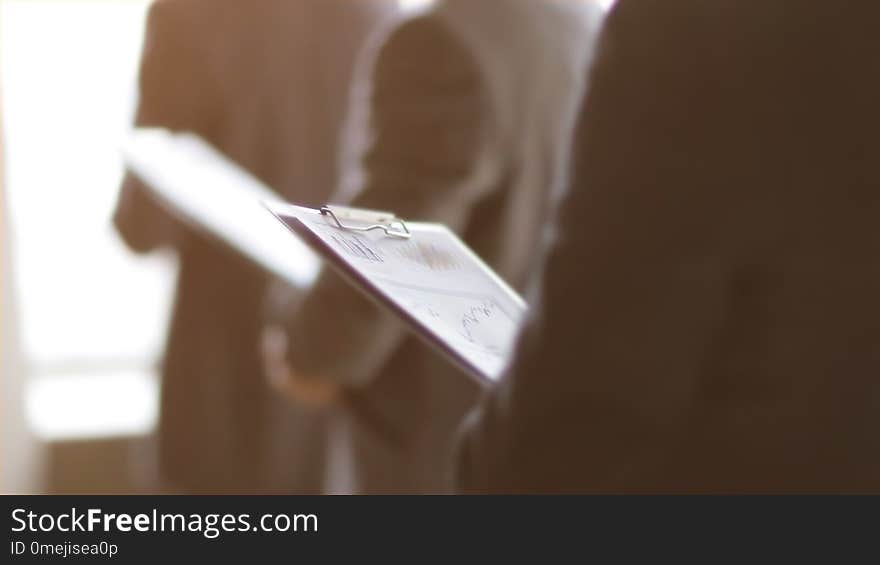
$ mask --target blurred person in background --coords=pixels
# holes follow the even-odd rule
[[[339,199],[353,206],[393,211],[402,218],[441,221],[456,231],[513,286],[522,292],[537,264],[535,257],[543,229],[561,184],[570,134],[584,83],[584,73],[603,14],[596,3],[561,0],[445,0],[393,30],[378,51],[371,71],[371,88],[365,112],[370,136],[360,154],[360,183],[355,197]],[[478,385],[405,330],[402,325],[361,296],[334,273],[325,271],[303,304],[292,313],[286,328],[286,346],[267,349],[270,377],[297,400],[341,406],[354,455],[356,492],[446,492],[452,484],[447,471],[455,430],[478,396]]]
[[[282,195],[308,204],[322,204],[336,185],[338,139],[355,60],[371,31],[396,9],[392,0],[158,0],[150,8],[140,78],[140,103],[135,124],[197,133]],[[310,428],[322,425],[311,416],[295,412],[268,392],[262,373],[258,346],[267,276],[218,243],[192,231],[155,204],[135,176],[125,178],[114,222],[128,245],[140,253],[167,246],[178,252],[180,268],[175,310],[163,362],[159,436],[160,469],[165,489],[194,493],[284,491],[311,492],[321,489],[321,444],[312,445]],[[294,453],[292,462],[273,450],[271,440],[278,432],[290,441],[284,453]]]
[[[832,10],[826,2],[763,3],[759,9],[732,0],[675,2],[621,0],[608,20],[592,73],[574,155],[575,172],[540,294],[511,370],[474,418],[461,449],[459,485],[468,492],[735,492],[880,493],[880,443],[877,438],[880,409],[880,270],[876,253],[880,247],[880,137],[880,79],[877,75],[880,5],[867,1]]]

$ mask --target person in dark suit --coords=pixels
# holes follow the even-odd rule
[[[371,32],[397,7],[391,0],[279,0],[251,2],[240,0],[158,0],[150,8],[140,78],[140,101],[136,124],[196,132],[282,195],[310,205],[320,205],[336,187],[338,142],[355,60]],[[189,229],[155,205],[137,179],[129,175],[124,182],[115,218],[117,228],[131,248],[142,253],[164,246],[176,249],[181,262],[174,315],[163,363],[159,444],[161,472],[170,489],[185,492],[256,492],[268,490],[318,491],[321,481],[320,452],[307,453],[308,425],[319,425],[278,404],[264,385],[258,346],[268,276],[219,244]],[[297,429],[302,457],[283,469],[284,482],[274,482],[270,438],[280,434],[293,443]],[[270,417],[280,409],[284,413],[279,423]]]
[[[351,205],[392,211],[404,218],[441,221],[456,231],[514,287],[523,290],[537,264],[535,251],[560,186],[572,127],[583,86],[583,72],[605,12],[593,2],[561,0],[441,0],[429,10],[397,26],[382,43],[371,70],[366,115],[372,136],[360,152],[361,183]],[[478,397],[476,383],[405,330],[391,315],[377,308],[332,272],[325,273],[288,323],[286,360],[293,371],[277,370],[295,399],[333,399],[335,389],[350,441],[355,472],[352,490],[359,493],[446,492],[453,486],[446,463],[451,455],[457,426]]]
[[[878,168],[880,112],[878,6],[874,3],[777,2],[751,6],[728,0],[714,2],[622,0],[610,15],[600,45],[579,129],[571,193],[561,208],[558,236],[550,254],[541,291],[509,374],[472,417],[458,452],[458,487],[465,492],[880,492],[880,443],[876,439],[880,397],[880,269],[876,263],[880,240],[880,172]]]

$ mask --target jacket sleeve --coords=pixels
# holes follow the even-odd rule
[[[198,23],[187,10],[185,4],[160,0],[152,4],[148,13],[139,77],[139,99],[135,122],[137,127],[160,127],[180,131],[194,131],[203,135],[210,122],[208,118],[210,97],[204,93],[212,88],[202,79],[206,76],[195,52],[199,30]],[[185,227],[155,201],[148,189],[134,174],[128,172],[123,179],[113,221],[118,232],[132,249],[139,252],[147,252],[161,246],[180,244]]]
[[[360,164],[364,177],[363,189],[353,202],[353,206],[391,210],[402,217],[445,221],[458,228],[466,221],[471,204],[465,199],[457,198],[453,188],[469,175],[475,162],[481,129],[481,91],[477,74],[468,56],[442,26],[428,18],[416,18],[403,24],[392,33],[378,52],[372,71],[372,90],[368,97],[371,139],[362,155]],[[325,270],[310,293],[288,322],[289,362],[297,373],[335,379],[351,386],[365,385],[402,341],[406,330],[389,314],[381,310],[332,271]]]
[[[458,487],[463,492],[554,492],[651,490],[687,428],[688,412],[705,352],[710,350],[725,312],[726,268],[721,247],[724,211],[730,205],[711,172],[720,170],[724,158],[706,136],[721,126],[724,111],[712,106],[715,96],[711,90],[700,91],[702,80],[711,85],[714,71],[695,54],[699,24],[661,2],[621,1],[606,22],[577,131],[571,191],[562,205],[556,239],[551,245],[541,286],[509,372],[487,396],[462,429],[456,472]]]

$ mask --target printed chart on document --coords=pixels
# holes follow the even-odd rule
[[[524,305],[502,287],[452,234],[442,226],[431,224],[417,224],[413,238],[408,240],[390,238],[381,233],[344,231],[328,225],[321,216],[309,219],[312,230],[380,288],[383,293],[433,331],[445,342],[493,380],[498,377],[505,366],[525,311]]]

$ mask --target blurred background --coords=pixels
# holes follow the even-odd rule
[[[128,251],[110,223],[124,169],[119,150],[125,132],[130,129],[137,100],[137,77],[149,0],[0,0],[0,95],[3,125],[2,260],[2,470],[0,492],[128,492],[150,483],[150,436],[156,426],[160,383],[156,373],[172,303],[176,268],[172,254],[137,256]],[[410,0],[401,3],[410,9],[423,2]]]
[[[157,363],[163,346],[173,300],[176,265],[172,254],[137,256],[128,251],[113,228],[111,218],[124,171],[119,148],[126,132],[130,129],[137,100],[137,78],[149,0],[0,0],[0,117],[2,121],[2,191],[0,195],[0,284],[2,291],[2,342],[0,350],[2,418],[0,492],[51,493],[138,492],[148,488],[155,473],[152,440],[157,422],[159,390]],[[414,9],[426,4],[426,0],[400,1],[403,9]]]
[[[3,224],[3,492],[83,492],[102,484],[102,490],[133,490],[132,470],[150,471],[130,460],[135,443],[149,435],[156,424],[158,384],[155,369],[171,305],[175,268],[170,256],[137,257],[127,251],[109,222],[123,172],[118,146],[132,120],[147,1],[53,1],[3,0],[0,4],[0,79],[2,90],[4,165]]]

